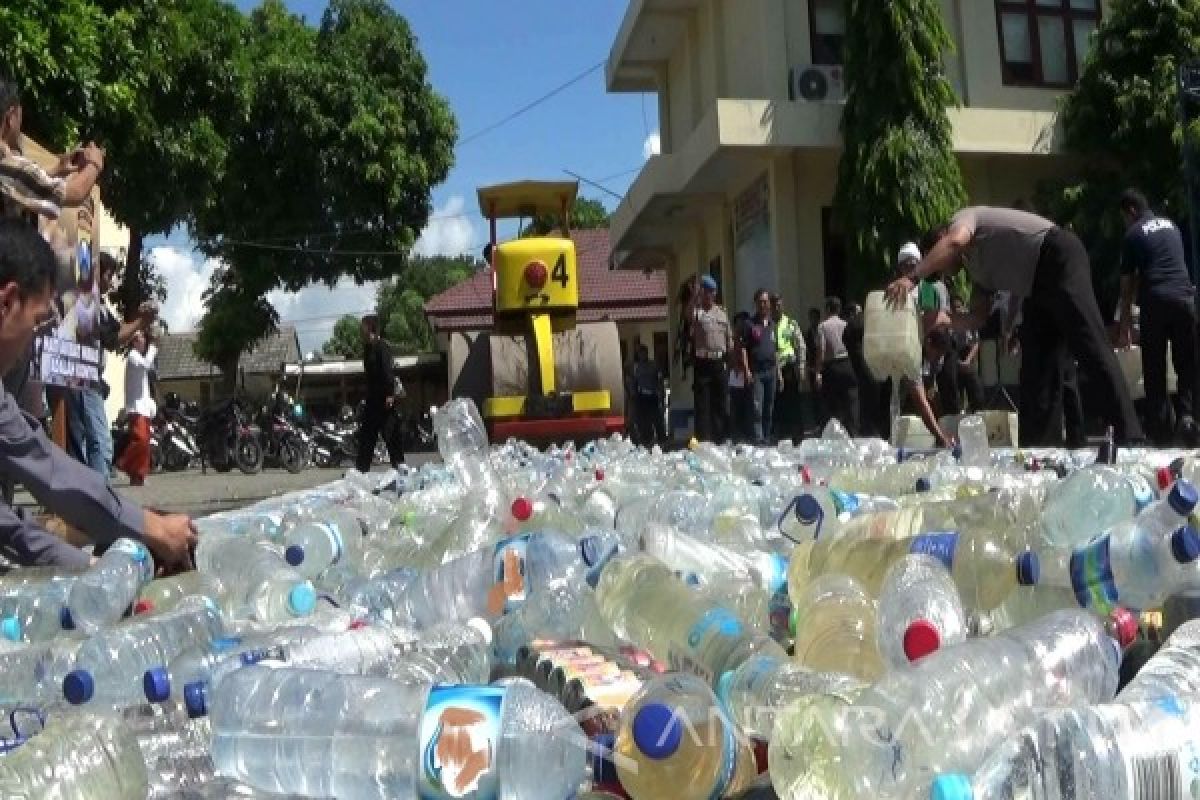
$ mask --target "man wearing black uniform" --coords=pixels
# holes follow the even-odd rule
[[[371,468],[377,439],[382,433],[392,467],[396,468],[405,461],[395,413],[396,391],[392,353],[387,343],[379,334],[379,323],[377,315],[368,315],[361,320],[361,329],[364,341],[363,362],[367,393],[360,429],[356,467],[360,472],[367,473]]]
[[[1154,214],[1143,193],[1131,188],[1120,197],[1120,209],[1127,226],[1122,252],[1120,345],[1128,346],[1132,339],[1132,306],[1135,294],[1141,310],[1141,341],[1146,401],[1146,419],[1150,434],[1158,445],[1170,445],[1172,437],[1171,412],[1166,383],[1166,349],[1169,341],[1177,377],[1178,432],[1193,444],[1197,436],[1194,412],[1196,369],[1196,327],[1195,290],[1188,272],[1181,233],[1171,220]]]

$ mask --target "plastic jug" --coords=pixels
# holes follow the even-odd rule
[[[867,364],[878,378],[893,376],[919,377],[920,373],[922,346],[917,310],[912,298],[906,298],[903,305],[896,308],[890,308],[882,291],[868,293],[865,305],[864,353]]]

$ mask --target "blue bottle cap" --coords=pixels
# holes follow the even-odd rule
[[[162,666],[158,666],[145,671],[143,678],[143,688],[147,701],[153,703],[163,703],[170,697],[171,685],[168,670]]]
[[[932,488],[932,484],[928,477],[919,477],[915,483],[915,491],[919,493],[929,492]]]
[[[0,621],[0,634],[9,641],[18,642],[22,640],[22,627],[20,621],[15,617],[9,616]]]
[[[60,615],[60,621],[61,627],[65,630],[74,630],[75,628],[72,616],[68,607],[64,606],[61,610]]]
[[[1172,534],[1171,541],[1172,554],[1180,564],[1187,564],[1196,561],[1200,556],[1200,532],[1190,525],[1185,525]]]
[[[723,672],[718,680],[716,695],[727,708],[729,704],[729,693],[732,686],[734,675],[734,671],[728,670]]]
[[[1032,586],[1037,585],[1040,579],[1040,561],[1038,555],[1032,551],[1025,551],[1016,558],[1017,579],[1020,586]]]
[[[676,716],[676,710],[662,703],[652,702],[640,708],[633,719],[632,732],[634,741],[639,750],[650,758],[657,760],[666,759],[673,755],[681,745],[683,734],[682,726]]]
[[[1168,496],[1168,503],[1175,512],[1182,516],[1187,516],[1195,509],[1199,500],[1196,487],[1185,479],[1179,479],[1173,486]]]
[[[312,613],[316,606],[317,596],[315,591],[311,584],[306,582],[294,586],[290,591],[288,597],[289,611],[298,616],[306,616]]]
[[[839,514],[846,513],[852,513],[858,510],[859,504],[858,498],[855,495],[837,490],[831,490],[830,494],[834,503],[835,509]]]
[[[228,652],[239,645],[242,641],[240,637],[233,636],[231,637],[219,637],[212,640],[210,646],[211,651],[218,654]]]
[[[94,679],[90,672],[84,669],[77,669],[68,673],[63,682],[63,691],[65,699],[73,705],[81,705],[90,701],[94,694]]]
[[[957,460],[961,460],[963,453],[961,444],[956,444],[952,450],[952,456]]]
[[[613,785],[617,783],[618,779],[614,761],[610,756],[615,745],[615,735],[611,733],[601,733],[591,739],[596,746],[589,749],[591,753],[591,766],[593,782],[596,785]]]
[[[932,785],[930,796],[931,800],[973,800],[973,790],[969,778],[961,774],[950,773],[937,776]]]
[[[795,504],[795,514],[798,520],[802,523],[808,525],[814,524],[818,522],[823,514],[823,512],[817,499],[811,494],[806,493],[797,498]]]
[[[185,705],[189,718],[193,719],[206,716],[208,712],[207,705],[207,687],[205,683],[199,681],[186,684],[184,688],[184,695]]]
[[[285,551],[285,559],[288,564],[294,567],[300,565],[304,562],[305,556],[304,547],[297,545],[289,545]]]

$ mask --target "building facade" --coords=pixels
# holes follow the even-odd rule
[[[841,234],[831,210],[840,155],[839,125],[845,96],[840,66],[846,30],[844,0],[631,0],[606,66],[609,92],[655,93],[659,109],[661,153],[650,158],[611,219],[611,238],[618,266],[632,269],[660,265],[667,270],[672,319],[678,314],[676,288],[690,276],[705,272],[718,279],[727,308],[749,309],[753,292],[760,286],[779,291],[790,314],[800,319],[827,294],[843,295],[847,268]],[[971,203],[1011,206],[1031,199],[1040,180],[1065,172],[1069,165],[1058,149],[1057,108],[1062,96],[1074,85],[1107,0],[940,0],[943,17],[956,46],[946,59],[946,71],[962,105],[949,111],[958,156]],[[690,407],[690,390],[673,364],[676,406]]]

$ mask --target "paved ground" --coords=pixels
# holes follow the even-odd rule
[[[336,480],[345,472],[345,468],[335,469],[319,469],[311,468],[294,475],[280,469],[268,469],[250,477],[238,471],[222,474],[210,470],[204,475],[199,470],[151,475],[143,487],[130,487],[124,475],[113,482],[118,491],[144,505],[172,512],[186,513],[193,516],[202,516],[226,509],[246,506],[263,499],[289,492],[313,487]],[[409,455],[408,463],[416,467],[437,456],[425,453]],[[23,505],[34,505],[32,498],[27,493],[17,492],[17,503]]]

